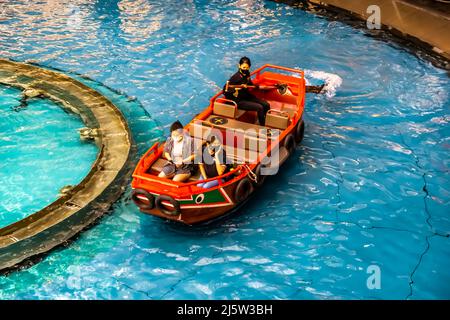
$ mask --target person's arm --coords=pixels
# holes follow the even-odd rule
[[[172,159],[170,154],[172,149],[173,143],[170,137],[168,138],[167,139],[164,147],[164,151],[163,154],[166,159],[170,161],[172,161]]]
[[[224,173],[226,169],[226,165],[219,164],[221,163],[217,161],[216,162],[216,168],[219,176],[223,174]]]
[[[200,163],[199,166],[200,172],[202,176],[204,179],[204,180],[208,178],[205,171],[203,163]]]
[[[233,84],[229,82],[231,81],[227,81],[227,82],[223,89],[224,93],[230,94],[234,94],[232,95],[236,96],[238,95],[238,91],[242,89],[240,88],[233,87],[240,84]]]
[[[196,156],[195,147],[194,139],[190,138],[189,141],[189,151],[190,155],[182,160],[182,164],[183,163],[187,164],[192,163]]]
[[[223,156],[222,147],[221,148],[217,153],[216,151],[215,157],[215,161],[216,169],[218,173],[219,176],[223,174],[225,172],[226,168],[226,164],[223,164],[221,163],[225,161],[221,161],[220,156]]]
[[[235,73],[227,82],[224,87],[224,89],[223,91],[228,94],[232,94],[236,97],[238,96],[239,92],[242,88],[237,88],[234,86],[239,86],[243,84],[243,82],[241,76],[240,77],[239,73]]]
[[[194,160],[195,156],[195,154],[193,154],[188,157],[182,160],[182,162],[186,164],[190,163]]]

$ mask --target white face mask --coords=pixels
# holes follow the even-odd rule
[[[208,146],[208,150],[211,155],[213,155],[220,149],[221,145],[219,144],[209,144]]]
[[[172,139],[177,142],[179,142],[183,139],[182,135],[172,135]]]
[[[175,134],[172,134],[172,138],[174,141],[181,142],[183,138],[183,132],[184,131],[180,130],[175,131],[179,134],[173,135]]]

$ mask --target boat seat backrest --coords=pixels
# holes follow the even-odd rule
[[[237,109],[235,116],[235,119],[239,119],[240,118],[245,114],[246,114],[247,110]],[[255,112],[254,110],[253,112]]]
[[[278,101],[270,100],[266,100],[270,103],[271,109],[282,111],[283,111],[289,114],[290,118],[294,118],[295,117],[296,109],[291,106],[293,105],[290,104]]]
[[[152,164],[151,169],[155,171],[160,172],[162,171],[162,169],[167,162],[167,160],[162,158],[159,158]]]
[[[255,134],[246,133],[238,128],[234,128],[231,126],[227,128],[231,130],[229,133],[234,141],[226,141],[226,144],[232,144],[239,148],[255,151],[263,151],[267,145],[268,141],[267,137],[262,136],[258,136],[255,130]],[[219,128],[207,123],[208,122],[198,120],[191,123],[189,127],[189,132],[192,137],[199,139],[204,139],[211,133],[215,131],[220,132],[222,136],[225,140],[228,138],[223,130],[226,128]],[[234,124],[231,120],[229,124]]]
[[[260,153],[254,150],[248,150],[230,145],[224,144],[223,146],[227,154],[227,158],[233,161],[233,163],[241,164],[244,163],[252,163],[256,161]],[[201,146],[206,142],[203,139],[193,138],[195,142],[196,145]],[[196,151],[201,152],[202,149],[199,149]]]
[[[215,101],[214,104],[213,108],[213,112],[215,115],[222,116],[230,118],[235,118],[237,109],[236,105]]]
[[[275,128],[283,130],[287,128],[289,124],[289,121],[290,117],[288,113],[284,111],[274,110],[276,109],[272,109],[267,112],[266,117],[265,125],[272,128]]]

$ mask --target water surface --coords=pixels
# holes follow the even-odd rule
[[[449,79],[446,73],[395,45],[367,37],[364,32],[281,4],[262,1],[117,1],[25,3],[17,1],[5,2],[0,25],[0,55],[19,60],[33,59],[47,66],[85,75],[137,99],[130,101],[104,88],[102,92],[117,103],[129,120],[142,153],[176,118],[185,123],[208,104],[208,100],[235,70],[238,59],[243,55],[250,56],[255,67],[268,63],[336,74],[344,80],[334,97],[308,96],[305,117],[306,125],[305,139],[277,176],[267,179],[264,187],[238,214],[213,226],[195,229],[180,227],[140,213],[129,200],[130,189],[115,205],[112,213],[66,248],[55,251],[31,268],[0,278],[0,299],[113,299],[372,299],[450,299],[450,262],[449,91]],[[381,269],[381,289],[370,290],[367,286],[367,270],[373,264]]]
[[[57,199],[61,188],[68,185],[76,185],[88,174],[99,150],[95,144],[81,141],[77,130],[85,126],[79,116],[65,111],[58,105],[49,100],[37,98],[28,100],[26,107],[21,105],[21,91],[17,89],[0,85],[0,227],[4,227],[25,217],[41,209]]]

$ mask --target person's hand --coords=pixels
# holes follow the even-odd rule
[[[214,154],[216,160],[220,160],[220,154],[223,148],[222,147],[221,145],[217,150],[216,149],[215,156]]]
[[[183,164],[183,162],[176,162],[178,163],[174,163],[177,168],[181,167]]]

